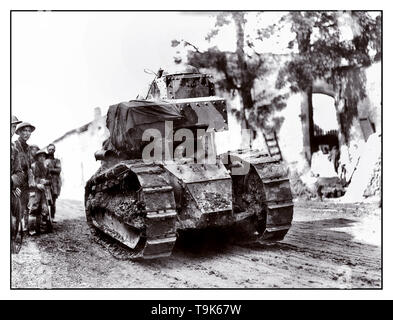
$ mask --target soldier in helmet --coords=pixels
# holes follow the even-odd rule
[[[51,202],[50,181],[50,177],[49,172],[45,165],[45,161],[48,155],[47,156],[46,150],[42,149],[37,151],[35,157],[35,161],[32,163],[31,168],[33,179],[29,183],[30,190],[30,194],[28,206],[29,212],[29,216],[31,216],[31,220],[35,222],[30,229],[30,233],[31,235],[40,233],[40,223],[42,217],[46,222],[49,218],[49,210],[48,206]]]
[[[19,120],[18,119],[16,116],[12,116],[11,127],[11,138],[12,138],[16,130],[17,125],[23,122]],[[12,144],[13,146],[13,143]]]
[[[19,137],[14,144],[16,157],[18,160],[22,174],[19,188],[21,191],[21,196],[20,196],[23,220],[22,219],[23,230],[27,232],[28,218],[28,212],[27,207],[29,195],[29,184],[28,186],[30,167],[29,150],[29,146],[27,142],[35,128],[34,126],[27,122],[21,122],[16,126],[15,132]]]
[[[56,207],[56,200],[58,197],[60,193],[61,187],[61,179],[60,175],[61,171],[61,164],[60,160],[54,157],[54,152],[55,154],[56,149],[54,144],[49,144],[47,148],[48,156],[48,158],[45,163],[49,171],[51,182],[52,201],[51,210],[52,219],[54,219],[55,215]]]
[[[24,173],[20,165],[14,143],[11,140],[11,220],[12,222],[11,227],[12,251],[13,253],[17,253],[17,248],[15,247],[14,240],[16,238],[20,221],[22,219],[21,204],[20,200],[21,192],[21,186],[24,179]],[[15,132],[17,125],[22,122],[18,120],[16,116],[12,116],[11,125],[11,139]]]

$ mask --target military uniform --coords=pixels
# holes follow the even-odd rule
[[[52,202],[51,201],[50,184],[50,177],[48,169],[45,166],[45,164],[35,160],[31,167],[32,173],[32,178],[29,184],[31,189],[30,194],[28,206],[30,216],[31,215],[36,215],[41,214],[46,217],[49,213],[48,203]],[[40,190],[37,185],[41,185],[45,187],[45,190]]]
[[[11,210],[12,216],[16,218],[18,215],[18,219],[21,213],[21,209],[20,195],[18,195],[16,189],[22,190],[23,181],[25,180],[25,173],[24,173],[19,160],[17,152],[13,143],[11,143],[11,193],[12,191],[11,198]]]
[[[16,186],[21,190],[20,203],[22,212],[22,216],[24,221],[24,226],[27,227],[28,221],[28,212],[27,208],[29,196],[29,183],[28,185],[30,170],[30,164],[28,152],[28,144],[20,138],[14,142],[14,149],[12,157],[14,163],[13,167],[14,174],[12,174],[12,183]]]
[[[40,148],[36,145],[29,145],[28,152],[29,157],[30,165],[34,162],[35,162],[35,155],[38,150],[40,150]]]
[[[17,151],[13,142],[11,142],[11,214],[12,220],[11,239],[15,239],[17,235],[19,224],[22,217],[22,211],[20,199],[20,189],[22,184],[24,180],[24,173],[19,161]],[[14,125],[22,123],[13,115],[11,124]],[[13,252],[17,251],[16,250],[13,244]]]
[[[60,194],[61,188],[61,179],[60,175],[61,171],[61,161],[53,156],[49,155],[48,159],[45,162],[45,164],[48,169],[50,175],[51,187],[52,197],[51,214],[53,219],[55,215],[56,206],[55,208],[56,202],[56,200]]]
[[[27,178],[26,174],[28,173],[23,170],[22,165],[23,161],[21,161],[19,157],[18,152],[14,143],[11,143],[11,189],[14,190],[17,188],[22,188]]]

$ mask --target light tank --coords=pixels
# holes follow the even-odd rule
[[[168,74],[160,70],[151,84],[147,99],[124,102],[109,107],[106,121],[111,136],[103,143],[103,149],[95,153],[96,159],[102,162],[98,171],[87,181],[85,189],[85,206],[87,221],[90,227],[118,241],[129,248],[130,258],[150,259],[170,256],[179,233],[197,229],[216,228],[235,228],[246,225],[253,237],[257,236],[261,240],[278,241],[283,239],[292,224],[293,204],[287,169],[279,157],[272,157],[267,153],[258,150],[244,149],[216,155],[215,132],[228,130],[227,106],[225,99],[215,96],[214,84],[210,76],[194,71]]]

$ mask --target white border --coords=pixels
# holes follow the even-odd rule
[[[1,78],[0,87],[2,107],[1,126],[2,132],[0,136],[2,150],[9,150],[9,15],[9,9],[41,9],[108,10],[141,10],[148,9],[177,10],[182,9],[187,10],[204,9],[215,10],[229,9],[240,10],[254,10],[268,9],[273,10],[328,9],[347,9],[384,10],[383,16],[384,24],[384,46],[383,50],[384,60],[384,130],[383,134],[384,142],[384,228],[384,269],[383,280],[384,290],[377,291],[299,290],[222,290],[218,291],[212,290],[96,290],[49,290],[45,291],[9,290],[10,280],[10,271],[8,239],[9,235],[9,160],[7,151],[1,161],[1,184],[2,206],[5,210],[1,214],[0,233],[1,237],[0,246],[1,253],[0,266],[0,298],[5,299],[136,299],[257,299],[392,299],[392,242],[392,219],[391,204],[387,202],[391,194],[392,168],[389,164],[391,159],[391,149],[390,145],[392,125],[389,120],[393,119],[392,114],[393,106],[390,105],[390,94],[393,83],[390,79],[392,59],[391,41],[385,39],[391,39],[389,30],[393,30],[393,13],[386,1],[342,1],[332,0],[328,2],[286,1],[266,2],[246,1],[225,1],[225,5],[220,3],[203,0],[195,2],[190,6],[179,0],[173,1],[145,1],[141,4],[135,4],[128,1],[111,2],[107,1],[78,1],[74,0],[62,1],[33,1],[21,0],[17,2],[1,1],[0,6],[1,10],[0,27],[2,50],[0,50],[1,58]]]

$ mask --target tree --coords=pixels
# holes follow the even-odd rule
[[[224,52],[213,46],[202,52],[198,48],[186,41],[183,41],[185,46],[191,48],[187,56],[188,64],[199,69],[207,69],[214,70],[218,77],[216,84],[218,88],[233,95],[238,94],[241,100],[241,110],[231,109],[241,123],[242,129],[251,129],[253,138],[260,128],[270,128],[267,120],[272,111],[282,109],[285,105],[285,96],[268,92],[256,94],[253,92],[255,81],[268,73],[269,71],[267,58],[253,50],[253,42],[249,39],[245,33],[245,28],[247,21],[246,12],[222,12],[217,15],[215,26],[211,32],[206,36],[206,40],[211,41],[219,32],[223,26],[233,23],[235,27],[236,52]],[[177,46],[181,43],[174,39],[171,46]],[[276,121],[275,124],[278,125],[280,121]]]
[[[313,84],[315,80],[322,79],[330,84],[346,98],[348,110],[346,114],[347,120],[340,123],[342,132],[347,141],[350,124],[357,115],[357,103],[365,97],[365,80],[363,68],[370,65],[381,58],[381,16],[371,17],[369,13],[356,11],[352,12],[324,12],[309,11],[305,12],[291,12],[284,16],[281,23],[290,23],[295,37],[289,42],[288,47],[294,49],[294,53],[280,71],[276,85],[278,89],[288,85],[292,92],[303,92],[305,99],[302,112],[305,119],[303,123],[305,152],[307,160],[311,162],[313,139],[312,100]],[[352,37],[345,39],[343,32],[343,23],[351,24],[353,33]]]

